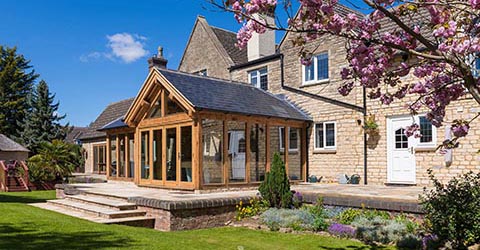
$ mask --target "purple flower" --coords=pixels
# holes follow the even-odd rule
[[[428,247],[430,242],[433,242],[438,240],[438,237],[434,234],[429,234],[431,235],[427,235],[422,238],[422,249],[428,249]]]
[[[330,234],[335,235],[341,237],[354,237],[356,234],[356,229],[348,225],[346,225],[338,223],[334,223],[329,226],[328,231]]]
[[[469,123],[465,121],[455,120],[454,123],[451,128],[452,128],[453,135],[457,137],[463,137],[467,135],[469,130]]]

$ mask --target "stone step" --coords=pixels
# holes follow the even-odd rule
[[[81,195],[69,195],[64,198],[66,199],[84,203],[89,204],[93,204],[107,208],[109,208],[117,210],[134,210],[138,207],[135,204],[124,201],[125,200],[114,199],[102,196],[96,196],[80,194]]]
[[[121,218],[109,219],[100,217],[87,213],[81,211],[68,208],[51,204],[47,202],[48,203],[34,203],[30,205],[40,208],[60,213],[74,217],[98,223],[107,224],[118,224],[132,226],[152,228],[154,227],[155,219],[153,218],[142,216],[129,217],[125,218]]]
[[[106,207],[93,204],[89,204],[68,199],[62,199],[58,200],[49,200],[46,202],[52,205],[56,205],[62,207],[76,210],[96,216],[103,218],[109,219],[124,218],[128,217],[145,216],[146,212],[135,210],[118,210],[110,208],[106,208]]]

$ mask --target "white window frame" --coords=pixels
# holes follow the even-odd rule
[[[337,135],[338,133],[336,123],[335,121],[326,121],[324,122],[316,122],[314,125],[314,134],[313,132],[314,138],[314,150],[336,150],[337,144]],[[334,139],[334,146],[327,146],[326,143],[326,124],[333,124],[334,126],[334,130],[335,134]],[[322,124],[323,128],[323,147],[317,147],[316,129],[317,125],[319,125]]]
[[[268,69],[267,67],[264,67],[260,68],[246,72],[248,73],[248,82],[254,86],[260,89],[262,89],[261,86],[260,80],[261,76],[266,75],[267,77],[267,89],[265,90],[268,90]],[[257,82],[255,85],[253,84],[252,83],[252,73],[256,73],[257,75]],[[265,70],[265,73],[261,73],[262,70]]]
[[[284,134],[281,129],[286,127],[279,127],[279,147],[281,152],[284,152],[285,150],[285,148],[281,145],[284,145],[285,141],[284,138]],[[290,139],[289,141],[289,152],[298,152],[299,148],[297,143],[297,148],[290,148]],[[290,138],[290,127],[288,127],[288,134]],[[301,140],[298,133],[297,134],[297,140]],[[295,129],[300,129],[298,128],[292,128]],[[301,142],[300,143],[301,145]]]
[[[436,148],[437,146],[437,129],[432,123],[432,141],[430,142],[421,142],[420,138],[418,138],[416,148]],[[422,114],[423,115],[418,115],[414,118],[416,123],[420,126],[420,117],[425,117],[426,119],[426,115]],[[419,131],[420,133],[420,130]]]
[[[330,79],[330,60],[329,51],[323,51],[323,52],[316,54],[312,57],[312,61],[311,64],[313,65],[314,71],[314,79],[312,80],[307,81],[305,80],[306,72],[306,66],[302,64],[302,85],[308,85],[322,83],[328,82]],[[318,61],[317,57],[324,54],[328,55],[327,56],[328,70],[326,79],[318,79]]]

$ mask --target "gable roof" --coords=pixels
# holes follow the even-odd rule
[[[237,34],[234,32],[230,31],[220,28],[212,26],[210,26],[222,45],[223,46],[234,63],[234,65],[242,64],[248,62],[247,49],[240,49],[237,47],[235,45],[237,41]]]
[[[106,125],[120,118],[123,118],[131,105],[134,99],[133,97],[128,99],[112,103],[108,105],[96,119],[89,127],[88,131],[83,132],[79,139],[90,139],[102,137],[106,136],[106,133],[98,130],[102,128]]]
[[[71,143],[75,143],[75,141],[81,137],[83,133],[88,131],[90,129],[87,127],[79,127],[73,126],[71,130],[66,136],[65,141]]]
[[[135,101],[127,114],[127,119],[133,119],[137,117],[134,110],[136,106],[140,107],[143,101],[141,96],[146,96],[148,92],[155,88],[156,84],[152,84],[152,80],[158,82],[168,89],[174,90],[177,99],[189,107],[187,109],[198,111],[203,110],[207,110],[220,112],[262,116],[305,121],[311,121],[311,119],[307,114],[291,103],[282,98],[248,84],[209,77],[201,76],[194,74],[190,74],[172,70],[155,68],[150,73],[145,83]],[[127,123],[135,121],[127,120]]]
[[[2,134],[0,134],[0,151],[15,152],[29,152],[29,150],[23,146],[4,135]]]
[[[181,58],[178,68],[180,68],[182,64],[192,39],[193,34],[198,27],[203,27],[206,31],[211,41],[214,45],[217,50],[221,55],[222,59],[226,61],[228,65],[232,66],[238,64],[244,63],[248,61],[246,49],[241,50],[234,46],[237,40],[235,32],[230,31],[209,25],[205,18],[205,17],[198,15],[189,37],[188,41]]]

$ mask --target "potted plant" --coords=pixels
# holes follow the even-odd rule
[[[365,119],[363,128],[366,134],[371,135],[376,135],[379,133],[378,129],[378,125],[375,120],[375,115],[369,114],[371,115],[366,116]]]

